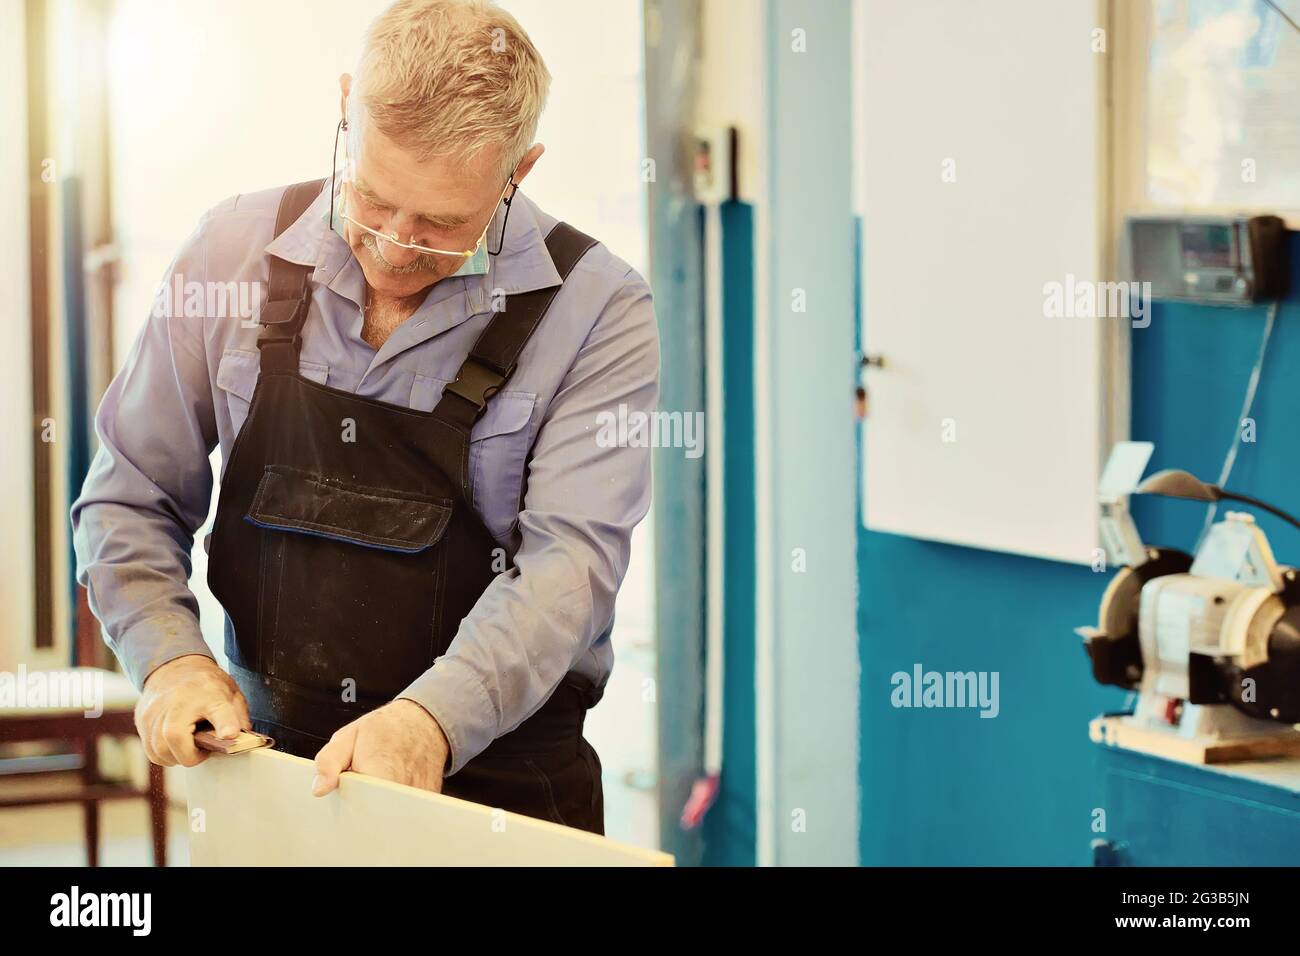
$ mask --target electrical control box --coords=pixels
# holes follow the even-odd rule
[[[736,175],[736,162],[737,130],[733,127],[712,127],[695,130],[693,188],[696,201],[703,205],[717,205],[735,198],[737,194]]]
[[[1128,219],[1128,249],[1132,280],[1150,284],[1151,297],[1218,304],[1243,305],[1281,298],[1289,288],[1285,222],[1277,216],[1152,216],[1133,216]]]

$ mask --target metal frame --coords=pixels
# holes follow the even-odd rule
[[[32,388],[31,405],[33,435],[32,458],[34,533],[32,559],[35,570],[35,611],[34,648],[47,651],[55,647],[53,512],[53,444],[42,440],[43,421],[53,417],[50,367],[51,341],[50,250],[51,246],[49,186],[41,180],[44,161],[51,154],[49,126],[45,106],[51,101],[47,81],[48,9],[45,0],[26,0],[26,77],[28,94],[27,125],[28,149],[29,246],[32,251],[30,275]]]

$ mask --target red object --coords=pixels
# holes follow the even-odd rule
[[[1164,718],[1169,725],[1176,726],[1180,721],[1182,700],[1175,698],[1167,698],[1165,707]]]
[[[708,811],[716,800],[720,787],[720,775],[716,773],[698,779],[694,784],[682,812],[681,823],[682,829],[689,830],[697,828],[702,822]]]

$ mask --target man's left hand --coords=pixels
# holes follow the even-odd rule
[[[340,773],[349,770],[434,792],[441,792],[444,772],[449,753],[449,745],[439,724],[423,707],[411,700],[398,699],[340,728],[315,757],[316,776],[313,781],[312,794],[321,797],[337,788]]]

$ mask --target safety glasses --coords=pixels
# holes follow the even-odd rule
[[[473,248],[461,251],[438,249],[411,242],[402,242],[395,233],[389,234],[374,228],[350,215],[345,211],[339,211],[339,218],[359,229],[398,248],[407,249],[423,254],[459,258],[468,258],[476,254],[483,245],[493,217],[490,216]],[[518,187],[513,181],[513,177],[509,177],[499,200],[505,204],[506,211],[502,224],[497,250],[488,249],[488,254],[494,256],[499,255],[504,245],[505,232],[511,204]],[[346,120],[341,119],[336,131],[331,177],[330,227],[333,231],[336,188],[338,146],[340,134],[348,129]],[[351,183],[350,174],[344,177],[345,186]],[[345,168],[350,167],[350,158],[345,156]]]

